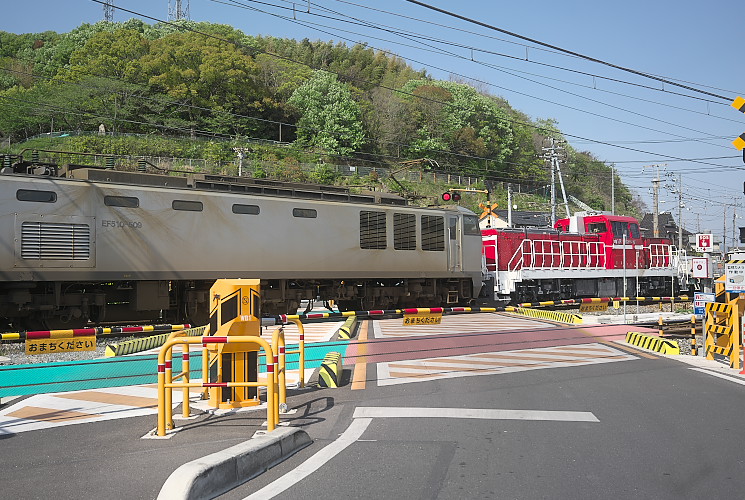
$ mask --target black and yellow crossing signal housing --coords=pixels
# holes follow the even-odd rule
[[[730,105],[741,112],[745,113],[745,99],[739,96]],[[743,151],[745,148],[745,133],[743,133],[733,141],[733,145],[739,150]],[[744,162],[745,160],[745,151],[744,152]]]
[[[461,193],[449,191],[442,194],[442,200],[445,201],[456,201],[454,202],[460,201],[461,197]]]

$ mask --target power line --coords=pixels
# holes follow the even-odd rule
[[[473,19],[415,0],[404,0],[406,1],[437,12],[474,24],[543,46],[587,60],[633,74],[688,90],[694,92],[731,102],[732,98],[706,91],[670,80],[626,67],[618,65],[550,44],[528,37]]]
[[[388,14],[397,18],[401,18],[416,21],[421,23],[448,29],[510,44],[516,45],[529,49],[571,57],[578,57],[569,54],[552,50],[538,46],[530,45],[503,38],[497,37],[480,32],[472,31],[428,20],[410,16],[400,13],[388,11],[345,0],[332,0],[334,1],[372,11]],[[669,92],[655,87],[650,87],[631,82],[583,72],[557,66],[556,68],[579,73],[607,80],[650,89],[658,91]],[[735,91],[724,89],[709,85],[687,81],[677,78],[671,78],[669,79],[697,86],[734,94]],[[545,64],[530,60],[527,57],[518,59],[527,62],[533,62],[539,64]],[[311,3],[311,4],[328,11],[335,12],[320,5]],[[682,96],[699,99],[698,97],[685,94],[676,94]],[[285,3],[293,3],[289,0],[279,0]],[[486,49],[475,49],[483,52]],[[719,103],[718,101],[709,101]],[[514,56],[506,56],[512,58]],[[552,65],[545,65],[551,67]]]
[[[476,79],[471,80],[496,88],[504,90],[528,97],[541,100],[542,102],[554,104],[565,108],[603,118],[620,123],[634,126],[640,128],[644,128],[653,131],[687,139],[688,138],[667,132],[627,122],[600,114],[574,107],[561,103],[544,99],[522,92],[495,85],[491,83]],[[624,148],[618,144],[590,139],[585,139],[594,144],[602,144],[642,152],[656,156],[660,156],[669,159],[674,159],[677,161],[692,161],[688,159],[637,150],[630,148]],[[241,4],[235,0],[229,0],[231,4],[273,16],[298,24],[308,27],[306,23],[280,15],[268,12]],[[508,119],[508,121],[537,129],[545,132],[546,130],[532,124],[528,124],[514,120]],[[414,96],[429,101],[447,105],[450,104],[424,97]],[[380,87],[404,94],[408,93],[380,85]],[[336,35],[317,28],[310,28],[332,36]],[[565,136],[578,138],[579,136],[561,132]],[[411,58],[407,58],[411,61],[424,65],[424,63]],[[704,142],[706,144],[718,147],[728,148],[722,145],[716,145]],[[216,3],[227,3],[219,0],[210,0]],[[266,3],[255,0],[247,0],[257,3],[267,4]],[[647,118],[663,121],[652,117],[641,115]],[[724,168],[728,168],[727,166],[711,164],[709,165],[719,166]],[[377,49],[385,53],[390,54],[390,52],[381,49]],[[577,95],[579,97],[587,99],[591,101],[598,102],[588,98]],[[356,41],[341,37],[348,41],[355,43]],[[688,129],[700,133],[704,133],[694,129]],[[282,8],[273,4],[268,4],[275,7]],[[464,78],[466,75],[461,75],[455,74]],[[445,71],[443,68],[433,67]],[[662,121],[670,125],[672,123]],[[631,111],[623,110],[632,113]],[[671,125],[680,126],[675,124]]]
[[[119,9],[141,17],[172,26],[178,29],[189,31],[211,38],[242,47],[253,52],[257,52],[264,53],[271,56],[315,69],[313,66],[300,62],[288,57],[251,47],[244,44],[225,39],[212,34],[202,32],[193,28],[186,26],[182,26],[159,19],[133,10],[117,7]],[[646,151],[640,149],[608,143],[572,134],[562,133],[566,137],[570,137],[593,142],[594,143],[645,154],[669,160],[686,160],[680,157]],[[440,101],[427,97],[419,96],[390,87],[381,84],[376,86],[407,96],[452,107],[451,103]],[[504,118],[505,121],[515,124],[517,124],[545,132],[552,132],[544,127],[542,127],[509,118]],[[700,161],[693,161],[691,162],[725,168],[729,168],[728,166]],[[373,83],[366,80],[358,78],[348,78],[354,81],[359,81],[370,84]],[[102,3],[104,0],[91,0],[96,3]],[[486,160],[490,158],[480,158]],[[336,73],[339,76],[343,76]]]

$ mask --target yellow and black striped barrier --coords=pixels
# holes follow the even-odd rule
[[[357,316],[350,316],[340,328],[338,334],[339,339],[344,340],[349,340],[355,336],[355,330],[357,322]]]
[[[566,306],[615,301],[624,302],[636,301],[641,302],[690,302],[693,298],[686,295],[675,297],[614,297],[573,299],[539,302],[521,303],[514,306],[486,307],[442,307],[376,310],[314,312],[291,315],[281,315],[265,317],[264,319],[284,323],[298,319],[303,320],[317,320],[343,318],[354,316],[360,318],[398,317],[409,314],[417,314],[422,312],[447,314],[456,313],[514,312],[519,308],[528,308],[554,306]]]
[[[546,319],[569,324],[583,324],[583,317],[579,314],[568,313],[559,311],[553,311],[536,309],[522,308],[514,308],[512,313],[528,317]]]
[[[324,358],[319,371],[319,387],[335,388],[340,387],[343,371],[342,355],[338,352],[328,352]]]
[[[167,325],[149,325],[129,327],[97,327],[76,329],[32,331],[0,333],[0,341],[16,341],[32,339],[71,338],[71,337],[84,336],[131,335],[139,333],[160,332],[169,332],[191,328],[189,324],[173,325]]]
[[[637,332],[627,332],[626,338],[626,342],[633,345],[647,349],[664,354],[676,355],[680,355],[680,348],[678,342],[673,340],[663,339],[658,337]]]
[[[167,341],[171,333],[166,333],[139,339],[107,345],[105,352],[105,357],[113,357],[137,353],[160,347]],[[184,330],[186,336],[201,336],[204,332],[207,326],[200,326]]]

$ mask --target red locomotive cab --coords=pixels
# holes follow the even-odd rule
[[[604,248],[605,262],[603,266],[607,269],[627,269],[648,268],[650,263],[649,250],[645,248],[645,239],[641,237],[638,221],[632,217],[606,214],[593,214],[589,215],[581,214],[568,219],[560,219],[556,224],[556,228],[562,231],[578,232],[587,235],[596,235]]]

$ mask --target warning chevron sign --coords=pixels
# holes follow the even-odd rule
[[[745,113],[745,99],[739,96],[732,102],[731,106],[740,111],[741,112]],[[739,150],[743,150],[745,147],[745,133],[743,133],[733,141],[733,145]]]

